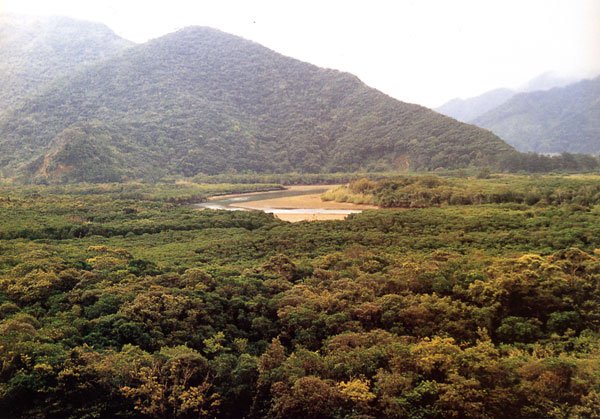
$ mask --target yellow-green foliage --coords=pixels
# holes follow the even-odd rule
[[[527,176],[509,175],[479,176],[472,178],[457,178],[426,175],[414,175],[373,181],[366,178],[353,181],[346,186],[340,187],[324,195],[324,199],[342,202],[370,203],[385,207],[395,207],[408,208],[447,205],[460,205],[514,203],[531,205],[538,204],[542,205],[569,204],[588,206],[600,203],[600,175],[552,176]]]
[[[375,417],[597,417],[600,383],[600,254],[600,210],[581,205],[476,204],[397,210],[369,210],[343,221],[288,224],[262,212],[199,211],[184,202],[199,191],[226,192],[233,187],[188,185],[117,185],[21,188],[3,184],[0,201],[0,411],[5,417],[261,417],[284,418]],[[580,183],[570,178],[541,179],[539,188],[560,188],[562,195],[580,196]],[[459,180],[421,176],[419,188],[462,187]],[[380,184],[361,180],[354,187],[362,193]],[[490,179],[478,184],[482,188],[507,180]],[[515,178],[516,186],[527,178]]]
[[[361,204],[373,204],[374,199],[372,195],[369,195],[357,193],[353,193],[349,188],[344,186],[340,186],[327,191],[321,195],[321,199],[325,201],[331,201],[348,203]]]

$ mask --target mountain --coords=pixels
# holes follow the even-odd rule
[[[524,85],[517,89],[518,92],[531,92],[536,91],[549,90],[556,87],[563,87],[580,81],[583,77],[576,77],[562,76],[552,72],[546,72],[530,80]]]
[[[435,109],[439,113],[446,115],[463,122],[468,122],[474,120],[479,116],[495,108],[510,99],[516,93],[512,90],[504,88],[500,88],[485,93],[476,97],[465,99],[455,98]]]
[[[60,17],[32,17],[0,14],[0,80],[2,87],[0,91],[0,113],[20,103],[27,97],[39,91],[52,81],[60,77],[68,75],[82,66],[88,65],[114,55],[133,44],[115,35],[108,27],[101,24]]]
[[[455,121],[421,106],[401,102],[367,86],[351,74],[321,68],[281,55],[253,42],[209,28],[191,27],[125,50],[114,57],[89,67],[61,81],[0,118],[0,169],[5,175],[39,179],[100,181],[132,178],[159,177],[167,174],[194,175],[198,173],[214,174],[230,171],[280,172],[298,171],[307,172],[397,169],[428,169],[491,165],[515,151],[489,131]]]
[[[465,99],[456,98],[449,101],[434,110],[438,112],[456,119],[463,122],[472,123],[480,116],[505,103],[515,95],[522,92],[529,92],[541,90],[548,90],[555,87],[561,87],[579,81],[574,77],[566,77],[558,75],[552,72],[546,72],[532,79],[516,90],[504,88],[495,89],[484,93],[478,96]]]
[[[600,154],[600,77],[590,80],[585,80],[563,87],[549,90],[518,94],[505,103],[474,120],[474,124],[489,129],[521,151],[531,151],[541,153],[559,153],[564,152],[575,153]]]

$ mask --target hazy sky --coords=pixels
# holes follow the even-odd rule
[[[547,70],[566,75],[590,75],[600,72],[600,0],[460,0],[334,1],[320,0],[284,1],[222,0],[218,1],[86,0],[0,0],[0,11],[43,15],[56,14],[103,22],[124,38],[139,42],[165,34],[189,25],[207,25],[253,40],[279,52],[320,66],[334,68],[354,73],[366,83],[398,99],[434,107],[454,97],[470,97],[496,87],[516,87]]]

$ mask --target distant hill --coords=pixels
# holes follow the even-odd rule
[[[513,90],[502,88],[490,91],[476,97],[465,99],[456,98],[435,109],[442,114],[449,116],[463,122],[468,122],[506,102],[509,99],[517,93]]]
[[[549,90],[558,87],[563,87],[580,81],[583,77],[563,76],[550,72],[545,73],[541,74],[530,80],[524,85],[517,89],[518,93]]]
[[[563,87],[549,90],[518,94],[500,106],[475,119],[472,123],[491,130],[519,150],[543,153],[559,153],[563,152],[576,153],[600,154],[600,76],[592,80],[585,80]]]
[[[47,17],[41,18],[0,14],[0,82],[2,87],[0,91],[0,113],[20,103],[27,97],[35,93],[57,78],[68,75],[82,66],[91,64],[114,55],[133,44],[115,35],[108,27],[101,24],[60,17]]]
[[[472,123],[480,116],[505,103],[515,95],[519,93],[550,89],[556,87],[561,87],[579,81],[574,77],[567,77],[559,76],[551,72],[546,72],[536,77],[517,89],[498,88],[484,93],[475,97],[464,99],[456,98],[449,101],[434,110],[438,112],[456,119],[463,122]]]
[[[428,169],[493,165],[515,151],[489,131],[461,123],[420,106],[403,103],[365,85],[354,75],[320,68],[279,54],[252,42],[208,28],[192,27],[128,49],[113,57],[69,77],[0,118],[0,169],[7,176],[55,180],[80,180],[99,181],[162,176],[166,174],[194,175],[200,173],[212,174],[232,171],[283,172],[292,171],[309,172],[384,169]]]

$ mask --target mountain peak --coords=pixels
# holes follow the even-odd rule
[[[57,176],[64,180],[82,180],[80,164],[103,168],[92,180],[113,179],[109,174],[118,167],[121,178],[138,178],[157,173],[191,176],[200,173],[214,174],[230,171],[275,172],[308,172],[364,170],[453,168],[474,165],[491,165],[514,150],[487,131],[449,119],[423,107],[401,102],[363,84],[355,75],[324,69],[284,56],[258,44],[211,28],[196,25],[127,49],[109,59],[88,67],[24,102],[22,106],[0,119],[0,145],[8,157],[0,162],[6,173],[27,176]],[[98,161],[90,156],[100,153],[107,157]]]
[[[0,14],[0,63],[0,80],[2,80],[2,89],[0,93],[0,113],[19,104],[28,97],[35,94],[49,83],[62,77],[72,74],[75,69],[106,59],[129,47],[132,43],[121,38],[103,24],[62,17],[43,17]]]
[[[525,85],[518,89],[519,92],[524,92],[543,91],[558,87],[563,87],[581,80],[582,79],[572,76],[563,76],[550,71],[541,74],[534,78],[528,81]]]
[[[476,97],[465,99],[456,98],[449,101],[436,109],[435,110],[443,114],[454,118],[463,122],[469,122],[481,115],[502,104],[516,93],[512,90],[504,88],[498,88],[490,91]]]

